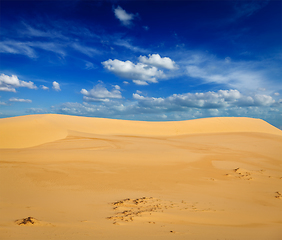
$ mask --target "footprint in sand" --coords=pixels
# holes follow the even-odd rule
[[[159,199],[154,198],[150,197],[141,197],[143,198],[131,199],[129,198],[112,203],[113,207],[113,208],[116,212],[117,213],[113,216],[106,218],[112,220],[113,220],[115,225],[118,221],[120,221],[129,222],[134,220],[135,217],[140,216],[143,214],[154,212],[161,212],[163,208],[173,208],[173,206],[171,205],[166,204],[166,205],[161,204]]]
[[[145,215],[151,215],[155,212],[160,212],[169,211],[169,209],[189,211],[206,212],[217,211],[210,208],[200,209],[196,207],[194,203],[189,206],[188,207],[187,203],[183,199],[180,203],[176,203],[171,201],[167,201],[151,197],[141,197],[143,198],[132,199],[128,198],[118,201],[111,203],[115,212],[116,213],[112,216],[106,218],[110,220],[113,220],[113,224],[117,224],[121,222],[131,222],[137,217],[141,217]],[[156,224],[156,223],[151,221],[147,223]]]
[[[37,219],[33,217],[28,216],[30,217],[19,219],[14,221],[15,223],[16,224],[20,226],[50,226],[54,227],[56,225],[47,222],[41,221],[40,221]]]
[[[238,178],[244,180],[251,180],[253,179],[252,176],[251,172],[241,168],[237,168],[232,171],[235,172],[235,176],[234,174],[225,174],[226,177],[233,177]]]
[[[280,199],[282,199],[282,195],[281,192],[277,191],[278,192],[275,192],[276,194],[275,198]]]
[[[14,222],[18,225],[23,225],[27,226],[32,225],[38,225],[40,222],[36,219],[32,217],[26,217],[28,218],[19,219]]]
[[[252,179],[251,174],[251,173],[244,169],[240,168],[237,168],[233,170],[239,175],[237,176],[241,179],[247,180],[251,180]]]

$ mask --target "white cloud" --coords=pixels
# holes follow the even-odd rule
[[[48,30],[44,29],[43,31],[35,28],[31,26],[26,23],[23,22],[22,24],[24,25],[26,29],[19,32],[25,36],[23,37],[39,37],[54,38],[58,38],[68,40],[68,38],[64,36],[59,32],[54,30]]]
[[[241,93],[237,90],[232,90],[233,89],[229,90],[219,90],[218,92],[219,96],[223,96],[226,101],[230,101],[238,99],[241,97]]]
[[[147,64],[139,63],[135,64],[130,61],[121,61],[117,59],[111,60],[113,59],[109,59],[109,60],[102,62],[102,63],[106,69],[120,77],[128,79],[135,80],[135,83],[140,83],[140,81],[154,83],[158,82],[157,79],[166,77],[162,70],[158,70],[156,67],[152,66],[148,66]]]
[[[149,54],[149,57],[144,56],[140,56],[139,59],[139,61],[145,64],[151,65],[159,68],[163,68],[170,69],[170,70],[177,69],[177,67],[174,61],[167,57],[163,57],[163,58],[158,54]]]
[[[194,93],[174,94],[166,98],[144,97],[137,93],[133,93],[133,98],[140,101],[138,105],[148,108],[162,108],[165,110],[178,110],[182,109],[191,108],[217,109],[229,107],[247,107],[256,106],[258,107],[271,106],[277,103],[271,96],[255,94],[254,96],[246,96],[242,94],[237,90],[220,90],[216,92]]]
[[[266,87],[266,82],[270,82],[266,80],[265,73],[261,68],[259,69],[260,64],[251,62],[233,62],[227,63],[224,61],[219,60],[212,57],[207,57],[202,59],[196,59],[196,63],[193,63],[193,60],[187,61],[186,73],[189,77],[196,78],[201,80],[205,83],[224,84],[229,87],[238,89],[243,90],[247,90],[254,89],[254,87],[262,89]]]
[[[86,61],[85,65],[85,69],[90,70],[91,69],[95,69],[96,68],[93,63]]]
[[[115,45],[124,47],[134,52],[146,53],[149,51],[143,48],[138,47],[131,44],[129,40],[119,39],[114,42]]]
[[[1,74],[0,77],[0,91],[3,91],[16,92],[16,88],[21,87],[26,87],[30,89],[37,89],[33,82],[29,81],[30,82],[23,81],[18,79],[18,77],[14,75],[10,76],[3,74]]]
[[[95,86],[89,91],[85,90],[87,89],[82,89],[80,93],[84,95],[84,98],[83,96],[84,101],[102,101],[106,102],[110,100],[108,99],[121,99],[122,97],[120,90],[120,88],[117,84],[113,87],[115,88],[110,91],[109,91],[101,84],[99,84]]]
[[[9,102],[21,102],[30,103],[33,101],[29,99],[25,99],[13,98],[15,97],[11,98],[10,97]]]
[[[88,102],[110,102],[110,99],[106,98],[97,98],[85,96],[83,97],[83,101]]]
[[[254,104],[258,106],[271,106],[274,102],[275,104],[275,101],[271,96],[263,95],[256,94],[254,97]]]
[[[143,96],[142,96],[138,93],[133,93],[133,99],[140,100],[142,100],[147,99]]]
[[[140,80],[133,80],[133,82],[137,85],[143,85],[144,86],[149,85],[146,81]]]
[[[45,90],[49,90],[49,87],[43,85],[39,86],[41,87],[41,89]]]
[[[61,91],[60,86],[60,84],[58,82],[54,81],[52,85],[54,86],[52,88],[56,91]]]
[[[66,54],[64,48],[65,46],[61,44],[54,42],[26,42],[23,44],[27,44],[25,45],[35,48],[44,49],[42,50],[53,52],[62,56],[65,56]]]
[[[277,92],[274,93],[275,96],[278,96],[281,95]]]
[[[243,96],[238,100],[238,104],[237,105],[241,107],[253,106],[254,104],[254,98],[250,96]]]
[[[36,58],[40,56],[40,52],[38,52],[38,48],[39,49],[55,53],[63,57],[66,55],[68,50],[73,49],[86,55],[91,57],[100,53],[100,51],[94,48],[88,46],[84,46],[78,43],[76,39],[70,39],[70,37],[67,37],[63,34],[70,35],[68,34],[79,36],[79,37],[83,36],[84,37],[100,39],[102,37],[91,33],[91,31],[82,27],[78,28],[71,25],[65,26],[59,26],[63,23],[57,22],[53,23],[52,31],[49,26],[44,26],[44,24],[40,24],[40,29],[29,25],[23,22],[24,29],[18,31],[18,35],[17,39],[13,40],[6,40],[0,42],[0,52],[14,54],[19,54],[27,56],[31,58]],[[30,41],[26,41],[27,38],[30,38]],[[20,36],[23,39],[18,40]],[[13,38],[12,34],[9,35]]]
[[[147,85],[150,83],[157,83],[161,79],[170,78],[175,76],[175,72],[171,74],[168,70],[173,70],[178,69],[174,61],[167,57],[162,57],[158,54],[150,54],[148,57],[144,56],[139,56],[139,62],[136,64],[128,60],[127,61],[123,61],[116,59],[112,60],[112,59],[102,62],[103,66],[108,70],[118,76],[124,78],[132,80],[135,84],[140,85]],[[159,68],[164,68],[164,70],[157,69]],[[166,70],[166,72],[163,71]]]
[[[14,41],[2,41],[4,42],[0,42],[0,52],[5,53],[16,54],[20,54],[25,55],[31,58],[36,58],[37,56],[35,52],[27,43]]]
[[[11,87],[0,87],[0,91],[12,92],[16,92],[16,89]]]
[[[230,63],[231,62],[231,58],[230,57],[226,57],[225,60],[226,63]]]
[[[49,112],[45,109],[39,108],[30,108],[26,110],[27,113],[32,114],[36,113],[37,114],[42,114],[47,113]]]
[[[4,42],[0,42],[0,52],[6,53],[17,54],[25,55],[31,58],[36,58],[38,57],[35,50],[36,49],[38,48],[46,51],[50,51],[58,54],[62,56],[65,56],[66,54],[63,48],[66,46],[53,42],[31,42],[11,41],[2,41]]]
[[[84,46],[81,45],[77,43],[73,43],[72,45],[71,43],[71,47],[75,49],[75,50],[80,52],[90,57],[93,57],[94,55],[101,54],[99,53],[101,52],[96,49],[90,47]]]
[[[230,89],[237,89],[243,92],[251,91],[254,92],[265,89],[265,93],[268,95],[281,90],[281,68],[275,59],[270,58],[259,60],[247,60],[249,61],[231,59],[233,60],[220,59],[213,55],[206,53],[193,51],[184,50],[170,56],[177,59],[177,64],[180,68],[176,71],[169,72],[175,76],[180,76],[183,78],[187,76],[187,82],[193,82],[199,85],[208,83],[218,87]],[[166,73],[169,79],[170,75]]]
[[[133,20],[135,16],[134,14],[128,13],[123,9],[119,6],[118,7],[114,9],[114,13],[117,19],[119,19],[124,26],[130,26],[132,24],[132,20]]]
[[[0,52],[5,53],[15,54],[19,54],[27,56],[31,58],[37,58],[38,56],[38,52],[37,50],[39,49],[55,53],[63,57],[66,56],[67,47],[69,47],[73,49],[90,57],[92,57],[98,54],[100,54],[100,51],[94,48],[86,46],[84,46],[78,43],[70,43],[70,41],[59,41],[61,42],[53,41],[49,41],[45,39],[44,41],[23,41],[9,40],[0,42]]]

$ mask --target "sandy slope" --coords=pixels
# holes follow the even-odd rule
[[[282,240],[282,132],[274,127],[261,120],[245,118],[217,118],[175,122],[144,122],[76,117],[59,115],[35,115],[0,120],[0,239],[165,239],[249,239]]]

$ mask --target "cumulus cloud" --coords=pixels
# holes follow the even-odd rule
[[[169,58],[167,57],[163,57],[163,58],[158,54],[149,54],[149,57],[144,56],[140,56],[139,59],[139,61],[145,64],[151,65],[159,68],[163,68],[170,69],[170,70],[177,69],[176,63]]]
[[[211,91],[203,93],[192,93],[178,94],[174,94],[166,98],[145,97],[137,93],[133,93],[133,98],[139,101],[139,105],[148,108],[156,108],[166,110],[179,110],[189,108],[217,109],[231,107],[246,107],[255,106],[259,107],[270,106],[274,105],[276,102],[271,96],[265,95],[260,95],[256,94],[253,96],[247,96],[242,94],[237,90],[220,90],[216,92]]]
[[[270,96],[266,95],[262,95],[256,94],[254,97],[254,105],[259,106],[270,106],[275,103],[275,100]]]
[[[61,91],[60,86],[60,84],[58,82],[54,81],[52,85],[53,85],[52,88],[56,91]]]
[[[137,85],[143,85],[144,86],[149,85],[146,81],[140,80],[133,80],[133,82]]]
[[[114,13],[116,18],[119,19],[124,26],[130,26],[132,23],[132,21],[135,17],[135,15],[131,13],[128,13],[123,9],[119,6],[118,7],[114,9]]]
[[[121,89],[119,85],[114,85],[114,87],[116,90],[120,90]]]
[[[82,89],[80,93],[84,95],[83,100],[85,101],[102,102],[106,102],[110,100],[108,99],[121,99],[122,97],[120,90],[120,87],[117,85],[115,85],[113,89],[110,91],[101,84],[99,84],[95,86],[89,91],[85,90],[87,89]]]
[[[147,85],[150,83],[157,83],[159,79],[163,79],[168,78],[174,76],[162,70],[158,69],[161,68],[168,70],[174,70],[178,68],[174,61],[167,57],[162,57],[158,54],[150,54],[148,57],[144,56],[139,56],[139,62],[136,64],[128,60],[127,61],[123,61],[116,59],[112,60],[112,59],[102,62],[103,66],[105,68],[119,77],[132,80],[135,84],[140,85]]]
[[[30,89],[37,89],[37,88],[34,83],[30,81],[28,82],[17,79],[19,78],[15,75],[10,76],[3,74],[1,74],[0,77],[0,91],[16,92],[16,88],[21,87],[26,87]]]
[[[43,85],[39,86],[41,87],[41,89],[45,90],[49,90],[49,87]]]
[[[109,60],[102,62],[103,65],[106,69],[120,77],[132,80],[136,81],[134,82],[139,84],[142,80],[143,85],[144,85],[149,82],[150,83],[157,83],[158,79],[165,78],[166,76],[163,71],[156,68],[157,67],[146,65],[148,64],[139,63],[135,64],[128,60],[126,61],[121,61],[117,59],[111,60],[113,59],[109,59]]]
[[[140,93],[133,93],[133,99],[140,100],[145,100],[146,98],[145,97],[140,95]]]
[[[15,97],[11,98],[10,97],[9,102],[19,102],[30,103],[33,101],[29,99],[25,99],[13,98]]]
[[[16,89],[12,87],[0,87],[0,91],[12,92],[16,92]]]

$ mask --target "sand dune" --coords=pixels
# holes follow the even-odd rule
[[[241,118],[217,118],[172,122],[143,122],[56,115],[35,115],[3,119],[0,119],[0,239],[83,239],[189,239],[204,240],[208,239],[263,240],[280,240],[282,235],[282,131],[259,119]]]
[[[253,132],[274,134],[278,135],[282,135],[281,131],[260,119],[242,118],[220,118],[200,119],[187,121],[169,122],[153,122],[118,120],[98,118],[91,118],[72,116],[48,114],[44,115],[37,115],[17,117],[6,119],[0,119],[0,130],[1,134],[0,143],[0,148],[22,148],[34,146],[44,143],[53,141],[64,138],[72,131],[86,133],[108,135],[120,135],[143,136],[164,136],[206,133],[241,132]]]
[[[0,131],[1,135],[0,140],[0,148],[22,148],[39,145],[40,144],[53,141],[64,138],[68,135],[67,129],[66,129],[61,126],[61,124],[57,124],[49,120],[47,116],[41,115],[35,115],[33,116],[29,116],[17,117],[6,119],[0,119]]]

